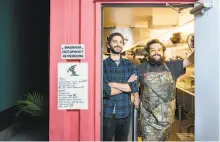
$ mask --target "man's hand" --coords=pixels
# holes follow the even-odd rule
[[[134,104],[135,108],[139,108],[140,101],[138,93],[135,93],[134,96]]]
[[[134,94],[131,94],[131,103],[135,104],[134,103],[135,98]]]
[[[129,79],[128,82],[132,82],[136,80],[137,80],[138,76],[137,78],[137,75],[133,74]]]
[[[135,98],[134,103],[135,108],[137,108],[138,110],[140,102],[139,98]]]

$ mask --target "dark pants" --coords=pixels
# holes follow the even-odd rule
[[[112,118],[105,118],[104,116],[103,123],[103,141],[112,141],[114,134],[115,136],[115,141],[126,141],[128,140],[128,136],[130,128],[131,118],[130,116],[129,116],[125,118],[115,119],[114,117]]]

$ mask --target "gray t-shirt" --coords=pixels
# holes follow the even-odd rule
[[[114,61],[117,65],[118,66],[120,62],[120,60],[114,60]]]

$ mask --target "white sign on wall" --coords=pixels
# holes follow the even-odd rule
[[[64,44],[62,45],[61,46],[61,59],[84,59],[85,57],[85,45],[83,44]]]
[[[58,63],[58,110],[75,109],[88,109],[88,63]]]

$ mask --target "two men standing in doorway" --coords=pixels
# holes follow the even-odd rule
[[[137,79],[138,74],[140,83],[141,109],[141,121],[142,137],[143,141],[166,141],[169,137],[171,125],[174,120],[176,96],[175,92],[176,82],[178,77],[185,73],[185,68],[194,63],[194,53],[187,58],[188,59],[172,61],[165,61],[164,52],[166,48],[160,41],[155,39],[147,43],[146,50],[149,56],[149,61],[141,64],[136,68],[136,65],[131,61],[124,59],[120,56],[124,45],[124,37],[119,33],[112,33],[107,40],[107,46],[110,53],[110,57],[104,60],[103,69],[103,112],[104,116],[103,123],[103,141],[111,141],[114,134],[116,141],[127,141],[130,125],[131,100],[129,95],[135,94],[134,104],[137,108],[139,105],[139,85]]]

